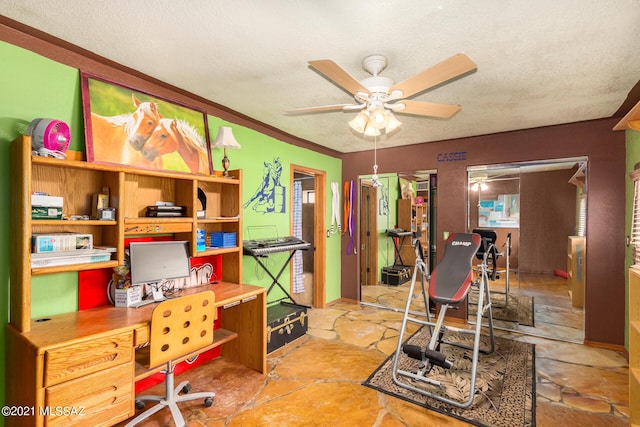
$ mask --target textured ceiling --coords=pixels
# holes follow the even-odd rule
[[[377,138],[377,148],[449,139],[609,117],[618,110],[640,78],[640,53],[637,40],[640,33],[640,2],[636,0],[492,0],[474,1],[378,0],[278,0],[266,1],[230,0],[221,1],[129,0],[92,1],[80,0],[2,0],[0,14],[46,32],[119,63],[186,90],[303,139],[346,153],[373,149],[373,141],[353,133],[347,124],[354,112],[335,112],[293,116],[282,114],[287,109],[353,102],[351,96],[308,67],[308,60],[332,59],[359,80],[369,76],[361,67],[363,57],[375,53],[387,55],[390,65],[380,74],[399,82],[457,53],[463,52],[477,64],[477,72],[411,97],[416,100],[462,105],[462,111],[448,120],[398,115],[403,124],[398,132]]]

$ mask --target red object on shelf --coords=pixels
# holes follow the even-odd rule
[[[78,271],[78,310],[83,310],[108,305],[109,301],[107,293],[107,288],[113,272],[112,268]]]
[[[566,279],[568,278],[568,274],[566,271],[558,269],[555,269],[553,272],[555,276],[561,277]]]

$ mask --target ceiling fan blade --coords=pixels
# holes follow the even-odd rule
[[[450,118],[461,110],[461,106],[453,104],[445,104],[408,100],[403,100],[391,105],[393,111],[402,114],[409,114],[442,118]]]
[[[318,112],[323,112],[345,110],[358,109],[354,107],[362,108],[364,106],[357,106],[353,104],[334,104],[336,105],[331,105],[312,107],[299,108],[295,109],[286,110],[285,113],[288,114],[302,114]]]
[[[396,91],[402,91],[402,97],[406,98],[466,73],[473,71],[477,68],[476,64],[467,56],[461,52],[391,87],[389,93]]]
[[[308,61],[308,63],[319,72],[334,82],[340,87],[354,96],[357,92],[362,92],[370,95],[370,91],[357,80],[341,67],[333,61],[328,59],[323,60]]]

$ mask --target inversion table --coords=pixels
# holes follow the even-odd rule
[[[395,383],[402,387],[460,408],[467,408],[473,403],[479,352],[490,354],[495,350],[488,279],[486,252],[481,267],[481,276],[475,280],[472,268],[472,261],[481,243],[481,237],[475,233],[453,233],[447,240],[443,258],[430,275],[421,254],[420,241],[415,241],[416,261],[394,358],[392,376]],[[417,387],[421,382],[439,387],[439,382],[427,377],[433,366],[439,366],[448,370],[454,364],[439,350],[442,343],[458,346],[472,351],[470,395],[466,401],[456,401],[429,391],[424,388]],[[458,328],[444,325],[447,310],[464,303],[471,286],[479,286],[479,291],[477,315],[480,319],[484,313],[488,312],[489,348],[480,349],[482,323],[478,320],[473,329]],[[430,341],[426,347],[404,344],[405,331],[409,321],[429,327],[431,335]],[[427,321],[410,316],[411,301],[418,276],[422,287],[422,293],[427,314]],[[448,331],[474,335],[472,346],[442,340]],[[409,357],[418,361],[416,370],[411,372],[398,368],[400,357]],[[441,305],[436,323],[431,322],[429,299]],[[425,280],[429,280],[428,293],[425,287]]]

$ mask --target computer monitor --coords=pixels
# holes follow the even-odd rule
[[[132,285],[159,283],[166,280],[190,277],[189,250],[189,242],[185,241],[154,241],[152,242],[130,242],[129,251],[131,281]]]

